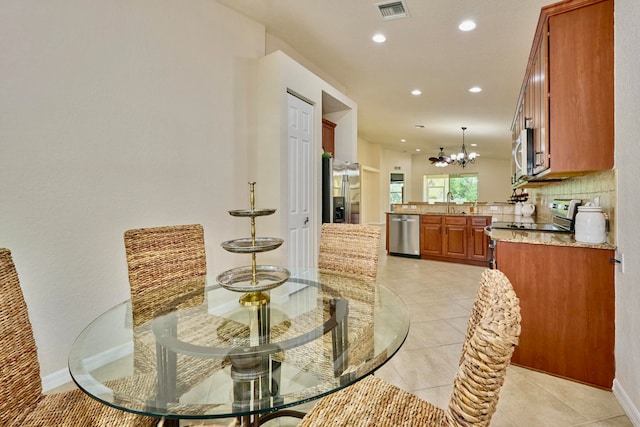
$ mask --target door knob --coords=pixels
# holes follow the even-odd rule
[[[309,217],[306,217],[305,222],[304,220],[304,225],[307,225],[309,221]]]

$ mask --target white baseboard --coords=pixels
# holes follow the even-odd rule
[[[640,413],[639,408],[636,407],[627,394],[624,389],[618,381],[614,379],[613,387],[612,390],[615,396],[619,403],[634,426],[640,426]]]
[[[51,390],[66,384],[72,381],[70,374],[68,369],[63,369],[42,377],[42,388],[45,393]]]
[[[133,352],[132,344],[128,343],[98,354],[88,359],[85,364],[87,371],[91,371],[121,358],[125,357]],[[72,380],[70,373],[68,369],[62,369],[51,374],[42,377],[42,386],[43,392],[48,392],[48,391],[71,382]]]

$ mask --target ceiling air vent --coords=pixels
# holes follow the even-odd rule
[[[407,9],[403,1],[392,1],[388,2],[376,3],[376,7],[377,6],[381,15],[384,20],[388,20],[402,18],[409,16]]]

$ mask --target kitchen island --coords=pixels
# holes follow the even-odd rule
[[[395,241],[396,236],[390,236],[390,216],[399,214],[408,215],[414,215],[420,218],[419,235],[411,237],[419,242],[419,258],[438,261],[458,263],[481,266],[488,266],[490,257],[489,248],[489,238],[484,232],[484,228],[494,221],[503,221],[512,220],[514,216],[514,205],[510,203],[497,202],[459,203],[453,203],[438,202],[434,203],[422,202],[410,202],[406,204],[393,204],[393,211],[386,214],[387,223],[386,246],[387,254],[398,255],[390,250],[389,241]]]
[[[411,214],[419,219],[419,227],[414,228],[417,235],[409,237],[419,242],[419,258],[439,261],[460,263],[474,265],[487,266],[489,259],[489,238],[484,232],[484,228],[491,223],[491,217],[486,215],[461,213],[453,214],[431,213]],[[395,228],[390,226],[392,219],[399,216],[395,213],[387,213],[386,242],[387,254],[398,255],[388,243],[397,241],[398,237],[394,235]]]

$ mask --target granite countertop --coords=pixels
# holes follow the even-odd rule
[[[435,216],[458,216],[467,217],[471,216],[480,217],[491,217],[491,214],[483,213],[465,213],[459,212],[455,213],[433,212],[415,212],[402,211],[398,212],[386,212],[387,214],[394,215],[392,214],[399,215],[412,215]]]
[[[512,230],[502,229],[491,229],[491,238],[497,241],[549,245],[558,246],[581,247],[599,249],[606,249],[615,250],[616,246],[608,243],[598,244],[585,243],[577,242],[574,237],[574,234],[549,232]]]

